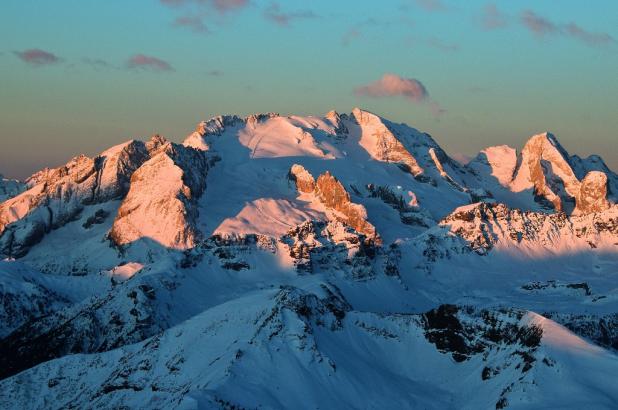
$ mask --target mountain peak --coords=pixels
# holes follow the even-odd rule
[[[517,193],[532,188],[536,197],[550,202],[555,209],[560,211],[564,210],[565,202],[573,202],[579,191],[579,182],[571,166],[568,153],[560,144],[554,135],[548,132],[544,132],[531,137],[525,145],[518,160],[518,167],[511,185]]]

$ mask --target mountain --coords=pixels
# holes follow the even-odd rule
[[[587,213],[609,209],[608,195],[614,201],[612,188],[616,182],[616,175],[607,168],[602,159],[594,157],[584,160],[576,156],[570,156],[552,133],[542,133],[530,138],[520,153],[508,146],[491,147],[483,151],[466,166],[477,171],[481,178],[480,184],[494,190],[500,201],[522,208],[534,210],[551,209],[568,213]],[[487,186],[484,181],[494,178],[493,185]]]
[[[92,158],[80,155],[59,168],[39,171],[22,183],[2,180],[0,206],[0,408],[437,408],[614,408],[618,397],[613,381],[618,374],[618,178],[597,155],[584,159],[570,155],[551,132],[532,136],[520,151],[504,145],[486,148],[465,166],[452,159],[430,135],[357,108],[348,115],[331,111],[322,117],[283,116],[275,113],[217,117],[201,122],[181,145],[156,135],[144,142],[132,139]]]

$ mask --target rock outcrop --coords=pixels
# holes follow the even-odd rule
[[[552,133],[544,133],[532,137],[526,144],[518,160],[518,167],[515,173],[511,186],[516,192],[531,189],[539,201],[546,201],[557,211],[571,212],[566,203],[573,203],[579,191],[579,182],[568,160],[569,156]]]
[[[172,249],[187,249],[195,246],[199,233],[196,227],[197,212],[196,201],[204,191],[206,175],[210,166],[204,151],[168,142],[164,142],[153,157],[144,163],[131,177],[131,187],[119,210],[108,236],[116,245],[125,246],[142,239],[151,240],[164,247]]]
[[[361,128],[361,135],[359,143],[376,160],[396,163],[416,177],[422,175],[424,171],[414,157],[386,126],[377,115],[355,108],[352,113],[352,117]]]
[[[585,214],[603,211],[609,209],[610,205],[607,199],[607,191],[608,179],[605,173],[598,171],[590,171],[581,182],[580,188],[576,198],[576,207],[573,214]]]
[[[314,178],[303,166],[298,164],[295,164],[291,167],[289,177],[294,181],[299,192],[304,193],[313,193],[316,187]]]
[[[328,171],[322,174],[315,181],[311,174],[301,165],[296,164],[291,167],[289,175],[295,181],[298,191],[304,193],[313,193],[322,204],[327,208],[335,212],[335,217],[360,233],[368,237],[379,241],[378,235],[374,226],[367,221],[367,212],[363,205],[352,203],[349,194],[341,183]]]

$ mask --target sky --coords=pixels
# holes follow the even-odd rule
[[[358,106],[397,122],[403,122],[431,134],[447,152],[457,157],[472,156],[486,146],[507,144],[520,149],[530,135],[551,130],[571,154],[601,154],[612,169],[618,170],[618,4],[615,0],[517,0],[486,1],[422,0],[340,1],[183,0],[1,0],[0,13],[0,173],[13,178],[24,178],[41,168],[60,166],[79,153],[94,155],[115,144],[131,139],[144,139],[156,133],[179,142],[202,120],[221,114],[246,115],[259,112],[320,116],[332,109],[345,114]]]

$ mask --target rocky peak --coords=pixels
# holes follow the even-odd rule
[[[603,211],[609,209],[610,205],[607,199],[607,193],[608,179],[606,174],[600,171],[591,171],[582,179],[580,189],[576,198],[576,206],[574,214],[585,214]]]
[[[313,193],[322,204],[327,208],[341,215],[341,217],[335,218],[346,224],[370,239],[379,241],[375,227],[367,221],[367,212],[363,205],[352,203],[349,194],[341,183],[328,171],[322,174],[315,180],[311,174],[301,165],[294,164],[289,173],[290,178],[296,183],[297,190],[302,193]]]
[[[147,240],[169,249],[188,249],[194,247],[199,236],[199,232],[196,227],[197,211],[196,201],[205,189],[206,177],[210,164],[204,152],[193,148],[167,142],[162,146],[158,153],[143,164],[132,176],[130,189],[119,210],[108,236],[116,245],[125,246],[140,240]]]
[[[168,143],[167,139],[159,134],[154,134],[145,144],[146,148],[150,156],[154,156],[160,149],[163,146]]]
[[[196,127],[195,131],[192,133],[184,140],[183,145],[205,151],[209,150],[209,146],[204,137],[211,135],[221,135],[228,127],[232,127],[244,120],[235,115],[221,115],[212,118],[206,121],[201,121]]]
[[[380,117],[376,115],[358,108],[354,108],[352,112],[352,117],[360,127],[361,133],[359,144],[375,159],[381,161],[397,163],[405,170],[418,178],[422,175],[424,171],[414,157],[384,123]]]
[[[140,141],[133,140],[126,143],[110,148],[95,158],[96,167],[99,173],[97,188],[95,195],[94,202],[102,202],[111,199],[123,197],[129,189],[129,184],[131,176],[135,170],[141,166],[150,156],[148,145]]]
[[[279,117],[281,115],[278,113],[270,112],[268,113],[258,113],[247,116],[244,120],[248,126],[252,126],[256,125],[256,124],[267,120],[273,118]]]
[[[516,191],[521,191],[533,188],[535,196],[541,200],[549,201],[557,211],[565,210],[565,202],[573,202],[579,191],[579,182],[569,162],[569,157],[565,150],[558,142],[554,135],[548,132],[532,136],[524,147],[518,160],[518,166],[511,186]]]
[[[334,126],[335,134],[339,137],[344,137],[348,134],[348,130],[343,122],[343,118],[335,110],[331,110],[325,115],[325,119],[326,119]]]
[[[291,168],[289,173],[290,179],[294,181],[299,192],[304,193],[310,193],[314,192],[316,186],[315,184],[315,180],[311,174],[301,165],[295,163]]]
[[[352,203],[350,199],[350,195],[339,181],[327,171],[318,177],[316,182],[315,193],[324,205],[339,212],[345,216],[344,222],[359,232],[366,235],[371,238],[377,238],[376,228],[367,221],[367,213],[364,207],[359,204]]]

